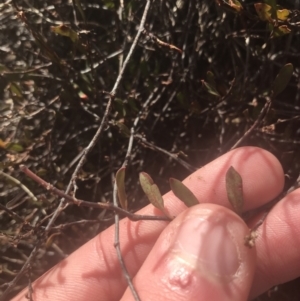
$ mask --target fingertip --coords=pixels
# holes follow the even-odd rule
[[[134,284],[142,300],[163,300],[167,301],[194,300],[226,300],[247,300],[255,268],[255,249],[249,249],[244,244],[244,238],[248,233],[248,229],[244,222],[230,210],[220,206],[209,204],[202,204],[188,209],[169,224],[163,232],[134,280]],[[131,293],[127,291],[122,300],[132,300]]]

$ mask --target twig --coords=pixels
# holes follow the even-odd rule
[[[232,146],[230,150],[232,150],[239,146],[255,129],[259,126],[266,114],[270,108],[271,104],[271,100],[270,98],[266,98],[266,102],[259,115],[255,122],[253,124],[238,141]]]
[[[86,201],[73,197],[58,189],[51,184],[45,181],[30,170],[26,166],[22,165],[20,167],[21,171],[25,173],[29,177],[47,190],[60,197],[66,199],[69,203],[74,204],[80,207],[87,207],[100,209],[104,209],[116,212],[122,215],[127,217],[131,220],[135,221],[142,220],[153,220],[166,221],[170,221],[171,219],[165,216],[159,216],[141,215],[132,213],[117,206],[111,203],[100,203],[102,202],[97,203]]]
[[[136,301],[140,301],[140,298],[132,282],[132,280],[129,274],[122,255],[120,246],[119,231],[119,215],[115,213],[115,231],[114,246],[116,250],[118,259],[122,269],[124,276],[133,296]],[[119,85],[126,67],[136,46],[140,36],[143,32],[146,19],[150,6],[152,0],[147,0],[143,14],[138,31],[133,42],[120,72],[111,93],[114,96]],[[122,166],[126,167],[130,154],[132,150],[134,128],[131,129],[131,134],[128,145],[126,156]],[[117,186],[115,181],[113,192],[113,203],[115,207],[118,207],[117,196]]]
[[[11,210],[4,206],[0,203],[0,209],[4,210],[6,212],[13,217],[16,221],[21,223],[24,224],[27,222],[21,217],[17,214]]]
[[[148,146],[149,148],[154,149],[161,152],[162,153],[167,155],[180,164],[188,170],[192,172],[196,171],[198,169],[186,162],[180,158],[179,159],[177,154],[175,154],[171,153],[147,141],[146,139],[139,135],[135,135],[134,137],[139,140],[144,144]]]
[[[15,178],[9,175],[2,171],[0,171],[0,175],[6,178],[12,182],[16,185],[20,187],[34,202],[38,202],[37,198],[34,195],[27,187],[18,180]]]

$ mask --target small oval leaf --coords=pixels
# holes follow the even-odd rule
[[[164,212],[164,202],[161,194],[157,185],[155,184],[154,183],[151,187],[151,198],[150,203],[151,201],[152,205]]]
[[[228,170],[226,174],[226,186],[227,196],[230,203],[234,209],[236,213],[241,214],[243,209],[244,204],[243,195],[243,188],[242,179],[239,173],[231,166]]]
[[[162,211],[165,215],[171,219],[173,219],[170,215],[166,210],[164,206],[164,201],[162,196],[158,187],[153,181],[151,177],[147,173],[143,172],[141,172],[139,176],[139,178],[141,186],[149,201],[153,206]]]
[[[216,88],[216,87],[213,86],[207,82],[203,80],[202,79],[202,83],[204,87],[208,93],[215,96],[220,97],[220,95]]]
[[[278,19],[283,21],[287,20],[287,17],[288,19],[290,13],[289,10],[285,9],[279,9],[275,12],[277,13],[277,17]]]
[[[270,5],[263,3],[255,3],[254,6],[257,13],[259,17],[262,21],[272,21],[272,7]]]
[[[62,25],[55,26],[51,26],[51,31],[59,35],[68,37],[69,38],[73,41],[71,42],[77,42],[79,38],[77,34],[74,30],[67,26],[62,24]]]
[[[170,178],[169,181],[171,189],[177,198],[178,198],[183,202],[184,202],[187,207],[190,207],[199,204],[199,203],[195,195],[180,181],[174,178]]]
[[[127,210],[128,206],[127,197],[125,189],[125,167],[123,167],[119,169],[116,174],[116,183],[117,187],[118,197],[120,204],[123,209]]]
[[[275,97],[276,96],[284,90],[288,84],[293,74],[293,66],[290,62],[282,67],[275,79],[274,83],[273,84],[273,95],[271,96]]]
[[[149,174],[145,173],[146,172],[141,172],[139,175],[139,180],[142,188],[147,197],[149,196],[147,195],[151,193],[151,187],[154,183],[152,179]]]

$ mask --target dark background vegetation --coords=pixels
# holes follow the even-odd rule
[[[195,167],[200,167],[229,150],[256,120],[272,90],[272,84],[281,67],[288,63],[293,63],[294,72],[287,88],[272,100],[271,108],[263,121],[241,145],[252,145],[264,148],[274,153],[283,165],[286,176],[286,190],[295,184],[299,175],[300,153],[300,90],[299,71],[300,19],[296,1],[276,1],[282,7],[290,10],[289,18],[281,23],[291,29],[289,34],[274,37],[266,22],[259,18],[254,8],[255,1],[241,1],[244,10],[238,12],[228,4],[211,0],[169,0],[152,1],[143,32],[116,93],[104,130],[79,173],[72,191],[79,198],[95,202],[112,202],[113,176],[123,163],[128,145],[129,131],[137,117],[134,142],[126,174],[126,184],[131,210],[139,209],[146,201],[138,184],[138,173],[143,170],[151,175],[164,194],[168,189],[169,176],[184,179]],[[137,31],[146,1],[124,1],[124,7],[119,6],[122,1],[104,0],[81,0],[81,8],[67,0],[1,0],[0,13],[0,169],[26,185],[39,200],[35,203],[14,183],[0,175],[0,202],[39,230],[33,231],[28,229],[4,211],[0,211],[0,255],[1,261],[0,292],[6,288],[6,283],[12,281],[25,262],[38,240],[43,239],[43,230],[60,199],[47,192],[19,171],[19,165],[24,164],[44,179],[62,190],[66,189],[82,152],[92,139],[103,117],[114,84]],[[61,213],[49,235],[60,232],[47,246],[43,244],[31,266],[30,278],[33,280],[113,222],[113,215],[109,212],[71,206]],[[296,280],[262,296],[256,300],[300,300],[300,290]],[[208,70],[214,74],[218,96],[211,94],[203,84],[207,79]],[[74,30],[77,41],[53,32],[53,27],[62,25],[68,30]],[[11,297],[28,284],[28,274],[26,272],[8,296]],[[61,225],[82,220],[92,221],[57,229]],[[189,164],[183,164],[175,156]]]

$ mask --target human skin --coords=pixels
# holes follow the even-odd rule
[[[229,288],[234,287],[228,300],[245,300],[253,298],[275,285],[289,281],[300,275],[300,225],[298,221],[300,212],[300,189],[286,196],[271,210],[263,224],[257,231],[258,236],[255,248],[251,250],[244,247],[242,239],[248,232],[248,227],[253,226],[253,221],[248,226],[230,210],[225,187],[225,175],[229,167],[233,166],[243,178],[244,210],[247,211],[258,208],[275,198],[282,191],[284,184],[284,174],[281,166],[277,159],[267,151],[253,147],[242,147],[234,150],[220,157],[198,170],[183,181],[195,195],[201,204],[189,209],[170,192],[164,195],[165,206],[169,213],[177,218],[170,223],[162,221],[142,221],[134,222],[124,219],[120,222],[120,242],[122,254],[130,275],[133,277],[135,286],[143,300],[224,300]],[[38,279],[33,286],[33,301],[53,300],[58,301],[134,300],[123,277],[114,246],[114,225],[98,235]],[[185,221],[189,220],[197,226],[200,219],[208,220],[204,228],[210,229],[197,233],[199,239],[207,239],[209,233],[215,229],[216,221],[221,221],[225,228],[231,227],[229,232],[233,235],[238,254],[239,277],[234,277],[236,272],[230,273],[228,284],[224,286],[224,277],[220,280],[214,273],[209,276],[203,274],[203,265],[186,258],[184,248],[195,242],[187,240],[178,247],[176,235],[184,230]],[[183,282],[188,285],[188,289],[183,287],[181,275],[178,282],[174,284],[171,276],[173,268],[185,272],[186,278],[194,280]],[[213,269],[231,269],[222,266],[223,246],[215,255]],[[150,204],[139,211],[138,214],[161,215],[159,211]],[[12,300],[16,301],[26,301],[25,290]],[[180,261],[176,261],[178,257],[173,255],[179,253]],[[237,263],[233,260],[232,266],[235,267]],[[209,240],[208,245],[216,242]],[[236,250],[229,246],[227,250]],[[212,225],[211,229],[207,225]]]

